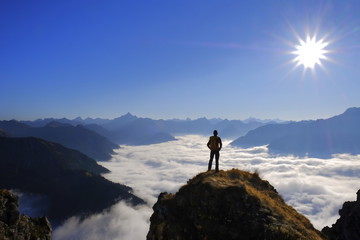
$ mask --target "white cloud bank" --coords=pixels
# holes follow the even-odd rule
[[[165,191],[174,193],[191,178],[200,172],[206,171],[209,157],[209,152],[206,146],[207,137],[192,135],[176,137],[178,140],[166,143],[144,146],[122,146],[110,162],[101,163],[113,172],[103,175],[110,180],[122,183],[132,187],[136,195],[147,201],[149,205],[134,208],[121,202],[112,207],[110,211],[95,215],[81,222],[76,218],[69,219],[65,224],[54,231],[53,240],[74,239],[104,239],[113,240],[117,239],[134,240],[145,240],[149,227],[149,219],[152,213],[151,208],[156,201],[159,193]],[[283,197],[287,203],[309,218],[317,229],[321,230],[324,226],[333,224],[338,217],[338,211],[344,201],[355,201],[356,193],[360,186],[359,178],[360,174],[360,156],[338,155],[330,159],[302,158],[291,156],[270,156],[265,146],[248,149],[233,148],[229,145],[230,141],[224,141],[224,145],[220,159],[220,169],[225,169],[237,168],[249,171],[259,171],[262,178],[269,181]]]

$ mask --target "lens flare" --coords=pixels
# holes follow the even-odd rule
[[[328,46],[328,42],[325,42],[324,39],[317,40],[315,36],[311,37],[307,35],[306,40],[299,38],[299,44],[295,46],[296,50],[291,53],[296,55],[296,56],[293,61],[297,63],[297,66],[303,65],[304,69],[314,69],[316,65],[322,66],[321,60],[327,60],[327,57],[324,55],[330,51],[324,49]]]

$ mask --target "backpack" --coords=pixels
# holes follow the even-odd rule
[[[218,137],[216,136],[211,136],[209,140],[210,144],[208,145],[210,145],[210,149],[213,150],[217,150],[219,149],[218,142]]]

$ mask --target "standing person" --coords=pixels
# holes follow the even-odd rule
[[[213,132],[213,136],[210,137],[208,143],[207,142],[207,147],[211,150],[210,154],[210,158],[208,166],[208,171],[212,170],[211,169],[214,156],[215,156],[216,164],[216,166],[215,171],[218,172],[219,170],[219,163],[220,151],[222,147],[222,143],[221,138],[217,136],[218,134],[217,130],[214,130]]]

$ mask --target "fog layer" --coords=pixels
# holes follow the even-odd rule
[[[185,136],[178,136],[176,141],[145,146],[124,146],[118,149],[110,162],[100,163],[112,172],[103,176],[110,180],[132,186],[135,194],[147,201],[147,205],[134,208],[123,202],[119,202],[108,211],[101,214],[94,215],[82,221],[74,217],[70,219],[62,226],[55,230],[53,236],[54,240],[63,239],[126,239],[141,240],[145,239],[149,226],[149,219],[152,213],[152,208],[160,192],[170,192],[174,193],[191,178],[200,172],[206,171],[209,157],[209,151],[206,146],[208,138],[196,135],[189,135]],[[233,148],[229,145],[230,141],[225,140],[220,159],[220,169],[226,170],[233,168],[250,171],[258,171],[261,177],[271,183],[283,197],[287,203],[309,218],[316,228],[320,229],[325,226],[334,223],[338,217],[338,212],[344,201],[352,201],[356,199],[356,192],[360,187],[359,181],[360,165],[360,156],[340,155],[334,156],[330,159],[300,158],[293,156],[269,156],[266,146],[256,147],[248,149]]]

